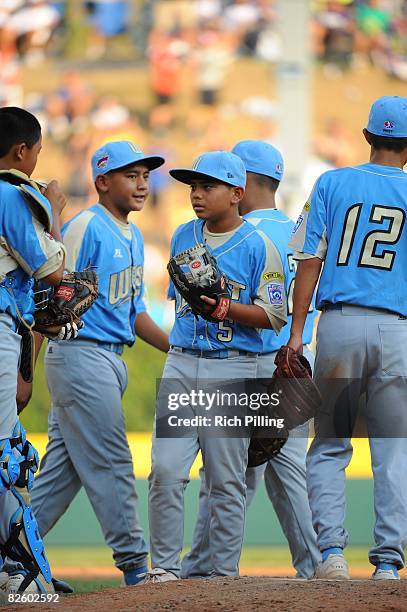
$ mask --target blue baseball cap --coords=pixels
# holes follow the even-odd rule
[[[232,152],[241,158],[246,168],[246,171],[267,176],[275,179],[281,182],[284,172],[284,163],[282,155],[275,147],[268,143],[260,140],[245,140],[239,142],[233,147]]]
[[[120,169],[129,165],[142,162],[149,170],[153,170],[159,167],[165,163],[164,157],[156,156],[146,156],[140,148],[135,144],[129,141],[113,141],[105,144],[94,153],[91,160],[93,180],[95,181],[97,176],[106,174],[111,171]]]
[[[189,184],[195,180],[200,180],[208,178],[212,178],[224,183],[237,187],[245,187],[246,183],[246,169],[241,159],[233,153],[222,150],[218,150],[205,153],[198,157],[191,168],[179,168],[170,170],[170,175],[177,180],[183,183]]]
[[[367,130],[374,135],[401,138],[407,138],[407,98],[396,96],[383,96],[374,102],[371,108],[368,121]]]

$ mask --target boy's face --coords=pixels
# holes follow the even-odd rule
[[[20,146],[18,153],[19,160],[16,165],[16,169],[24,173],[30,177],[36,167],[38,156],[41,150],[42,146],[42,137],[40,137],[38,141],[30,148],[25,144]]]
[[[232,212],[239,200],[235,193],[239,189],[219,182],[213,179],[201,179],[191,182],[190,187],[190,198],[192,206],[197,217],[204,220],[215,221],[225,217]]]
[[[139,211],[143,209],[144,204],[149,192],[149,169],[141,163],[131,165],[117,171],[113,171],[101,177],[103,183],[98,185],[100,191],[108,196],[109,200],[115,207],[119,211],[124,214],[134,211]]]

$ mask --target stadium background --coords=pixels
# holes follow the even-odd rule
[[[170,166],[187,165],[204,150],[232,147],[241,138],[262,138],[280,146],[287,160],[295,159],[296,146],[310,152],[300,168],[287,166],[287,174],[296,178],[280,195],[280,206],[296,216],[315,179],[325,169],[364,162],[369,150],[359,135],[371,103],[379,95],[394,94],[407,96],[407,0],[360,0],[350,1],[264,0],[117,0],[46,2],[39,0],[8,0],[0,6],[0,105],[22,105],[38,115],[43,126],[44,142],[36,179],[59,179],[68,197],[65,219],[96,201],[89,170],[91,152],[107,140],[132,139],[149,152],[158,152],[168,159],[166,166],[152,175],[152,192],[145,210],[133,219],[142,230],[146,241],[146,280],[150,311],[157,323],[170,327],[172,306],[165,301],[167,256],[170,236],[177,225],[191,217],[187,190],[169,179],[167,171]],[[162,369],[163,357],[139,341],[124,353],[129,370],[129,386],[123,402],[138,481],[142,524],[147,528],[146,497],[155,388]],[[109,552],[101,546],[104,540],[83,492],[47,538],[51,558],[65,567],[71,558],[71,575],[77,569],[86,574],[86,567],[109,569]],[[290,563],[283,536],[262,486],[248,515],[246,549],[242,563],[249,571],[261,566],[271,572]],[[357,560],[364,556],[358,553],[370,543],[373,516],[368,446],[364,439],[355,441],[356,453],[349,470],[348,493],[348,525]],[[45,444],[49,399],[40,358],[33,398],[22,419],[42,454]],[[281,72],[288,54],[295,58],[304,50],[306,79],[292,108],[282,107]],[[294,5],[306,35],[306,49],[291,47],[286,33],[299,24],[281,21],[288,2]],[[195,465],[187,497],[186,540],[188,544],[197,504],[197,469]],[[287,112],[294,128],[288,140],[281,127]],[[306,125],[297,122],[304,115]],[[295,66],[290,79],[295,81]]]

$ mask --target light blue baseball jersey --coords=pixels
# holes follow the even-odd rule
[[[80,213],[61,228],[67,252],[67,270],[82,270],[90,266],[96,269],[99,279],[99,297],[82,318],[86,326],[79,332],[79,337],[111,343],[124,343],[132,346],[135,340],[134,326],[137,315],[147,310],[143,299],[144,291],[143,273],[144,259],[144,244],[142,234],[134,224],[130,223],[127,228],[131,233],[131,238],[125,237],[117,224],[102,205],[97,204]]]
[[[278,250],[283,263],[284,277],[284,284],[287,297],[287,324],[281,331],[278,336],[274,330],[268,329],[262,331],[263,349],[263,353],[274,352],[287,343],[289,339],[292,316],[293,292],[297,263],[294,258],[294,252],[287,246],[294,227],[294,222],[280,210],[268,208],[266,209],[254,210],[244,216],[244,218],[254,225],[257,229],[262,231],[274,244]],[[310,343],[312,339],[314,322],[317,312],[315,308],[315,298],[313,297],[309,313],[306,319],[303,334],[303,343],[306,344]]]
[[[407,174],[398,168],[368,163],[359,166],[329,171],[325,173],[317,180],[309,201],[305,205],[296,223],[290,243],[300,258],[317,256],[325,261],[317,292],[317,306],[320,310],[326,303],[344,303],[376,308],[382,308],[407,316],[407,231],[406,226],[407,202]]]
[[[0,181],[0,312],[5,312],[17,319],[17,304],[21,314],[31,323],[34,304],[32,297],[33,276],[40,279],[58,268],[62,262],[63,250],[60,243],[54,240],[44,227],[33,215],[29,204],[17,186],[4,181]],[[49,259],[60,254],[60,260],[55,260],[54,269],[46,269]]]
[[[268,316],[272,318],[273,327],[279,331],[286,321],[286,301],[282,283],[283,271],[282,263],[278,252],[274,245],[260,234],[250,223],[244,222],[229,239],[220,246],[211,250],[217,261],[221,270],[227,277],[233,300],[243,304],[263,304]],[[251,352],[262,352],[263,346],[260,331],[227,319],[216,323],[208,322],[201,317],[196,318],[170,281],[168,297],[176,300],[176,313],[174,325],[170,334],[170,344],[190,349],[207,350],[235,349]],[[180,226],[176,231],[171,241],[171,256],[204,242],[203,231],[204,221],[197,219]],[[274,270],[281,276],[273,278],[266,276]]]

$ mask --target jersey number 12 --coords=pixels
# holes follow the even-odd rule
[[[395,207],[387,207],[373,204],[368,222],[380,224],[385,220],[389,221],[388,229],[373,230],[367,233],[364,239],[358,261],[358,266],[365,267],[388,270],[392,269],[396,253],[394,249],[384,249],[381,254],[377,254],[377,245],[381,243],[394,245],[398,242],[405,222],[405,213],[402,209]],[[337,260],[337,266],[343,266],[348,265],[349,260],[359,222],[362,204],[358,203],[349,208],[346,214],[339,252]]]

